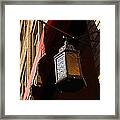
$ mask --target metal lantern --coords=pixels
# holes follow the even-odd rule
[[[78,90],[82,88],[86,87],[86,83],[84,78],[82,72],[80,61],[80,52],[75,49],[73,45],[70,44],[66,41],[65,41],[63,46],[59,49],[59,53],[58,54],[54,56],[55,70],[56,79],[56,83],[55,83],[58,89],[58,90],[63,91],[69,91],[67,92],[72,91],[70,92]]]

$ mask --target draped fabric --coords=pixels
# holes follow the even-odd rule
[[[27,86],[25,90],[25,93],[22,99],[25,100],[26,100],[29,95],[30,91],[30,88],[32,84],[32,82],[34,78],[37,67],[39,61],[46,53],[45,52],[44,39],[44,28],[43,31],[42,31],[40,39],[38,48],[37,53],[34,60],[31,71],[30,77],[28,81]]]

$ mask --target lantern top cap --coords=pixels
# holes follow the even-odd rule
[[[74,46],[69,43],[67,38],[64,37],[62,38],[65,38],[64,45],[59,49],[59,53],[65,51],[65,50],[70,51],[76,51],[74,47]]]

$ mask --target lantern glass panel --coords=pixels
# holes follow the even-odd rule
[[[56,63],[57,77],[57,81],[56,82],[59,80],[61,80],[65,78],[67,76],[66,72],[66,68],[65,57],[65,52],[64,52],[56,58]]]
[[[68,75],[71,75],[80,76],[80,67],[79,62],[80,64],[78,57],[78,53],[72,52],[68,52],[66,53],[66,57],[67,69]]]

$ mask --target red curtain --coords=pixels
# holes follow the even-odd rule
[[[28,83],[27,82],[27,87],[26,87],[24,95],[22,99],[25,100],[28,98],[30,90],[31,84],[32,86],[32,81],[34,78],[37,66],[37,65],[39,61],[46,53],[45,52],[44,39],[44,27],[43,30],[41,34],[39,45],[36,56],[35,57],[31,71],[30,77]]]

